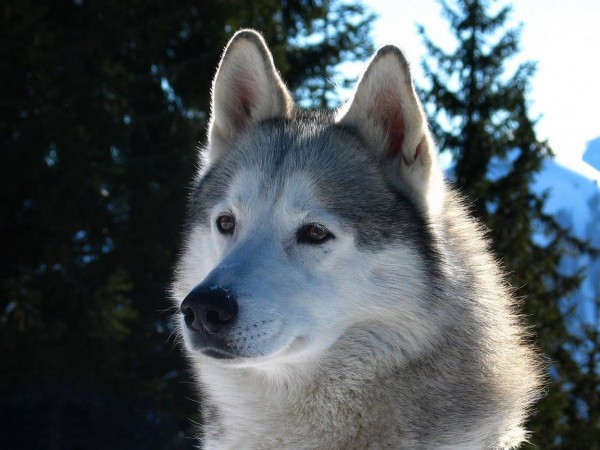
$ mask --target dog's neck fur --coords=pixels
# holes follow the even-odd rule
[[[520,379],[525,366],[503,367],[504,373],[490,374],[489,367],[481,365],[470,373],[456,368],[473,367],[473,360],[481,356],[464,354],[464,346],[441,341],[430,351],[410,360],[403,360],[392,352],[385,335],[376,335],[366,330],[355,329],[347,333],[340,341],[312,371],[304,368],[284,368],[274,376],[267,371],[256,369],[232,369],[224,366],[199,364],[200,380],[204,388],[203,407],[205,412],[204,445],[206,449],[263,448],[283,448],[308,449],[391,448],[398,445],[398,436],[402,436],[402,448],[447,448],[480,449],[511,448],[511,441],[522,442],[524,431],[515,426],[515,406],[523,402],[521,392],[497,392],[494,404],[482,402],[498,378]],[[370,358],[369,352],[386,352],[386,358]],[[457,400],[454,392],[465,391],[466,384],[468,395]],[[421,379],[423,387],[415,389],[414,379]],[[470,417],[479,417],[478,422],[466,421]],[[466,333],[460,331],[462,339],[470,339]],[[373,366],[372,361],[380,361],[379,366]]]
[[[379,388],[392,382],[393,369],[366,365],[368,349],[364,348],[365,355],[350,354],[346,349],[337,346],[330,350],[325,361],[310,369],[304,368],[281,367],[276,375],[260,369],[245,369],[233,370],[222,367],[200,365],[202,383],[205,387],[204,399],[214,407],[214,414],[205,430],[205,448],[365,448],[379,443],[372,441],[373,431],[389,422],[376,416],[384,410],[381,405],[389,402],[389,414],[393,414],[390,399],[378,398]],[[363,440],[362,432],[365,428],[369,430],[370,442]],[[360,339],[343,339],[347,344],[370,337],[366,334]],[[394,430],[382,430],[377,434],[384,436]],[[220,395],[224,392],[235,392],[235,395]]]

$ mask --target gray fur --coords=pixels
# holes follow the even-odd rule
[[[408,64],[399,50],[387,47],[375,57],[347,114],[340,118],[328,113],[309,113],[286,107],[278,117],[245,118],[236,138],[213,153],[209,144],[205,157],[206,164],[193,189],[185,248],[179,263],[173,293],[177,306],[196,284],[229,289],[239,299],[239,316],[222,342],[232,360],[218,360],[190,345],[193,334],[181,320],[181,332],[199,384],[205,411],[203,448],[351,449],[378,448],[430,449],[434,448],[491,449],[516,448],[527,436],[522,423],[539,394],[540,372],[537,356],[528,344],[511,294],[477,224],[469,216],[456,193],[443,183],[426,125],[405,122],[422,120],[422,109],[412,89]],[[401,123],[402,146],[392,146],[393,134],[367,131],[356,122],[369,107],[369,93],[377,93],[378,77],[386,83],[392,70],[401,70],[401,84],[389,84],[402,100],[400,113],[390,106],[390,114],[403,114],[396,122],[387,120],[383,110],[383,123]],[[316,247],[298,244],[294,230],[305,221],[318,220],[335,230],[335,239]],[[214,218],[223,208],[233,211],[239,221],[234,236],[224,237],[215,232]],[[242,38],[263,49],[263,39],[249,30],[234,36],[230,49]],[[441,192],[439,198],[422,192],[433,187]],[[266,76],[280,89],[279,78],[269,72]]]

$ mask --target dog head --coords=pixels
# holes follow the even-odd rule
[[[444,183],[422,109],[411,82],[408,65],[401,51],[389,45],[375,55],[348,106],[336,114],[298,111],[276,69],[271,55],[260,34],[248,30],[237,33],[227,46],[214,81],[208,144],[202,156],[203,164],[192,194],[188,230],[173,290],[184,340],[189,351],[214,363],[234,365],[261,365],[281,362],[305,362],[322,354],[353,328],[394,322],[395,337],[407,352],[416,351],[433,331],[431,306],[426,299],[428,273],[435,269],[437,255],[432,243],[430,222],[439,214],[444,194]]]

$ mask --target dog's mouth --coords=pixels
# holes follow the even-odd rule
[[[188,339],[187,346],[193,353],[197,353],[216,360],[231,360],[238,359],[244,356],[236,346],[231,343],[228,339],[211,335],[200,333],[188,333]]]
[[[200,353],[211,358],[222,360],[232,360],[240,357],[223,349],[211,348],[200,349]]]
[[[208,343],[204,342],[201,345],[199,342],[193,343],[190,349],[194,353],[201,355],[208,358],[216,363],[223,364],[229,367],[255,367],[259,366],[270,365],[278,361],[282,362],[286,361],[290,362],[295,361],[299,353],[301,353],[306,343],[306,337],[300,336],[291,339],[289,343],[277,349],[271,349],[266,352],[262,352],[258,349],[250,349],[236,346],[235,343],[231,343],[224,340],[217,342]]]
[[[195,345],[193,351],[215,360],[226,362],[240,362],[245,361],[251,365],[258,364],[262,361],[269,360],[282,354],[287,354],[290,350],[290,346],[286,346],[281,349],[273,351],[273,350],[262,351],[261,347],[255,348],[247,348],[234,342],[229,342],[225,340],[219,340],[219,342],[212,342],[207,345]]]

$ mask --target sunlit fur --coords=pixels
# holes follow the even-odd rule
[[[228,45],[213,86],[213,113],[203,165],[192,193],[185,241],[172,290],[176,307],[200,283],[236,294],[240,310],[227,337],[228,350],[236,355],[233,359],[216,359],[194,349],[194,334],[178,314],[179,329],[201,393],[203,422],[200,439],[205,449],[348,449],[383,448],[406,449],[515,449],[528,436],[522,425],[539,392],[540,371],[537,356],[527,343],[511,292],[485,243],[482,230],[470,217],[456,193],[446,185],[421,106],[413,88],[407,62],[398,48],[384,47],[372,60],[351,103],[337,113],[308,113],[295,108],[260,35],[248,30],[237,33]],[[324,225],[334,237],[321,244],[300,243],[296,237],[299,229],[310,222]],[[219,234],[215,221],[224,211],[236,218],[234,235]]]

